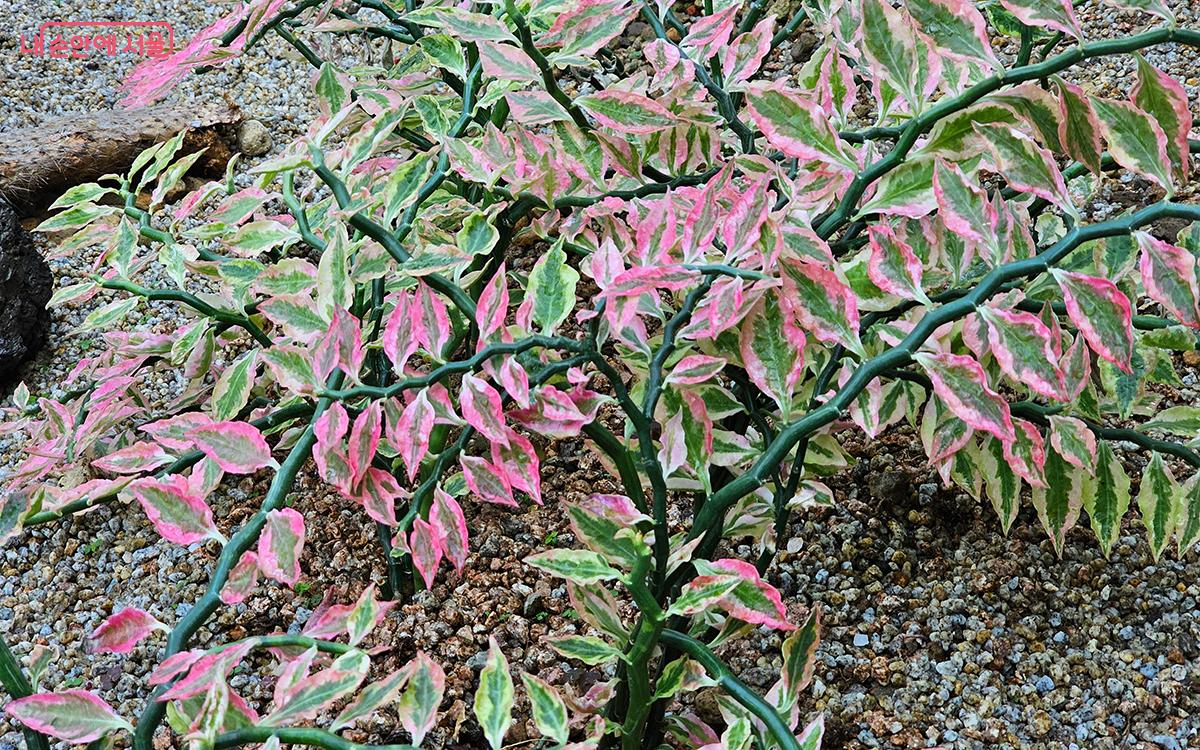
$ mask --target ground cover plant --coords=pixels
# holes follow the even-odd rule
[[[103,332],[104,347],[77,363],[62,401],[17,391],[6,428],[34,435],[0,512],[4,537],[113,501],[145,514],[169,543],[204,545],[217,555],[207,593],[172,624],[132,608],[116,613],[88,638],[91,649],[121,653],[165,630],[166,647],[142,715],[123,717],[88,691],[36,692],[44,653],[23,667],[0,646],[0,673],[30,745],[116,741],[149,750],[164,723],[190,748],[289,744],[354,749],[339,733],[385,705],[397,705],[405,747],[419,746],[440,718],[445,670],[422,652],[392,674],[375,674],[361,641],[399,599],[465,567],[472,539],[463,505],[541,503],[539,456],[549,442],[583,435],[625,489],[565,507],[577,542],[524,561],[567,584],[573,606],[592,633],[558,640],[556,650],[612,676],[583,695],[567,695],[532,674],[514,675],[494,640],[474,698],[474,715],[488,746],[502,747],[519,688],[548,747],[819,748],[822,717],[800,715],[799,698],[812,678],[821,614],[793,623],[767,574],[797,511],[836,500],[821,479],[847,464],[841,437],[911,422],[943,479],[992,504],[1005,531],[1029,501],[1058,551],[1084,511],[1101,551],[1108,555],[1134,496],[1154,555],[1186,553],[1200,537],[1199,408],[1161,408],[1157,386],[1176,382],[1173,353],[1198,346],[1200,207],[1172,200],[1189,180],[1192,120],[1183,88],[1137,55],[1152,44],[1200,45],[1200,32],[1176,28],[1168,8],[1152,0],[1117,3],[1160,17],[1161,25],[1127,39],[1083,41],[1069,1],[1012,0],[990,5],[943,0],[812,2],[778,17],[760,3],[709,3],[696,18],[676,16],[669,4],[612,0],[444,5],[270,0],[241,6],[169,59],[140,67],[128,82],[131,105],[161,98],[181,76],[226,62],[269,32],[280,35],[311,63],[318,116],[303,138],[251,170],[253,186],[237,190],[231,174],[166,205],[196,155],[178,157],[181,138],[148,149],[129,171],[64,194],[41,230],[68,233],[58,252],[105,244],[92,280],[59,289],[55,302],[95,300],[82,330]],[[377,531],[388,584],[317,612],[299,635],[259,634],[201,649],[192,640],[220,606],[240,603],[264,585],[297,585],[307,522],[287,497],[308,461]],[[783,633],[779,682],[764,696],[749,689],[718,658],[722,646],[759,626]],[[1093,96],[1061,76],[1084,59],[1133,54],[1138,72],[1128,99]],[[262,471],[271,481],[250,519],[231,530],[205,501],[225,480]],[[1088,223],[1082,209],[1098,176],[1125,172],[1150,200],[1113,219]],[[316,52],[322,34],[365,35],[393,42],[389,63],[339,67]],[[764,81],[762,63],[805,22],[822,38],[797,80]],[[194,321],[171,336],[112,330],[149,299],[190,308]],[[231,689],[227,677],[256,651],[276,659],[274,699],[256,706]],[[149,405],[138,388],[142,373],[175,369],[187,386],[170,405]],[[637,18],[656,33],[630,68],[607,48]],[[702,722],[679,698],[712,685],[722,689],[722,726]],[[1145,470],[1130,476],[1114,444],[1146,452]],[[1015,56],[994,52],[991,37],[1015,34]]]

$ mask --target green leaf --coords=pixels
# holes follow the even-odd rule
[[[556,576],[581,584],[588,584],[606,580],[615,580],[621,577],[619,570],[610,566],[604,557],[596,552],[588,550],[556,549],[526,557],[525,563],[546,571]]]
[[[529,698],[534,722],[543,735],[561,744],[565,744],[569,738],[568,716],[565,703],[554,688],[544,681],[528,673],[522,673],[522,680]]]
[[[1197,472],[1181,486],[1175,497],[1173,516],[1173,525],[1176,531],[1178,546],[1178,554],[1181,559],[1200,539],[1200,472]]]
[[[226,421],[234,419],[247,403],[254,381],[257,364],[257,349],[252,349],[238,359],[224,370],[218,379],[211,398],[212,416],[216,421]]]
[[[65,192],[48,207],[47,212],[51,212],[61,208],[69,207],[82,203],[95,203],[105,195],[117,193],[116,189],[111,187],[104,187],[94,182],[87,182],[72,187]]]
[[[1003,444],[995,438],[987,436],[977,457],[984,477],[987,494],[994,510],[999,518],[1003,533],[1007,535],[1019,512],[1022,486],[1022,479],[1013,470],[1004,453]]]
[[[1066,533],[1076,524],[1090,478],[1066,461],[1052,448],[1046,451],[1044,473],[1047,487],[1033,486],[1031,493],[1032,500],[1044,528],[1050,536],[1057,554],[1061,557]]]
[[[924,103],[924,93],[926,81],[920,74],[923,70],[928,74],[928,62],[922,58],[928,51],[913,33],[913,25],[906,11],[893,8],[887,0],[863,0],[861,8],[862,14],[863,51],[877,73],[905,97],[914,112],[920,112]]]
[[[814,604],[805,622],[782,643],[782,682],[788,705],[794,705],[800,694],[810,683],[814,674],[816,663],[816,654],[820,641],[820,608]]]
[[[590,636],[568,636],[551,640],[549,644],[552,648],[567,658],[575,659],[593,666],[607,663],[618,659],[625,660],[625,655],[621,650],[598,638]]]
[[[1107,442],[1101,441],[1097,448],[1094,482],[1090,483],[1089,491],[1084,493],[1084,502],[1091,526],[1106,557],[1119,537],[1121,520],[1128,508],[1130,500],[1130,481],[1118,459]]]
[[[1194,120],[1189,107],[1188,95],[1180,83],[1150,65],[1141,54],[1137,54],[1138,74],[1132,97],[1137,107],[1146,112],[1162,129],[1167,140],[1167,150],[1173,172],[1182,180],[1186,179],[1190,157],[1188,138]]]
[[[1178,490],[1176,480],[1158,452],[1153,452],[1151,461],[1143,471],[1137,502],[1142,514],[1142,520],[1148,532],[1148,537],[1153,558],[1156,562],[1170,538],[1174,529],[1175,514],[1173,510],[1176,503],[1175,497]]]
[[[921,218],[937,207],[932,186],[934,159],[917,157],[906,161],[885,175],[879,182],[875,193],[871,200],[862,206],[855,219],[873,213],[904,216],[910,218]]]
[[[1084,165],[1095,174],[1100,174],[1100,168],[1102,145],[1100,126],[1091,103],[1081,88],[1067,82],[1056,76],[1054,80],[1059,92],[1063,119],[1060,132],[1060,136],[1067,154]]]
[[[111,328],[139,305],[140,299],[135,296],[111,302],[91,312],[73,332],[77,334],[94,330]]]
[[[81,228],[104,216],[118,213],[120,209],[114,206],[98,205],[91,203],[80,203],[47,219],[38,225],[34,231],[39,232],[53,232]]]
[[[746,101],[750,116],[771,145],[781,150],[784,154],[806,160],[815,159],[853,171],[857,171],[857,162],[846,151],[824,112],[818,105],[781,88],[753,85],[746,91]]]
[[[527,293],[532,301],[532,321],[540,326],[544,334],[549,335],[567,318],[575,304],[576,285],[579,279],[578,271],[566,264],[567,259],[560,240],[536,263],[529,277]]]
[[[514,687],[507,661],[494,637],[489,638],[490,647],[486,664],[480,675],[480,683],[474,697],[474,713],[492,750],[500,750],[503,744],[504,737],[512,721],[512,712],[514,696]]]
[[[469,255],[480,255],[489,253],[499,238],[499,232],[490,222],[487,216],[481,212],[473,212],[464,221],[463,226],[456,236],[458,248]]]
[[[1181,405],[1166,409],[1155,414],[1153,418],[1143,424],[1142,428],[1146,430],[1159,430],[1186,438],[1192,438],[1200,433],[1200,407]]]

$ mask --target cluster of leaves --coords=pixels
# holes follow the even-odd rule
[[[18,390],[7,428],[33,437],[1,517],[4,536],[115,500],[140,507],[166,541],[220,548],[207,593],[172,626],[127,608],[92,633],[93,649],[122,652],[158,629],[170,633],[151,700],[134,726],[86,690],[43,693],[19,684],[7,711],[32,731],[79,743],[132,729],[136,749],[148,750],[163,719],[197,749],[253,743],[354,747],[336,732],[392,704],[414,746],[434,727],[446,677],[426,654],[369,683],[370,655],[358,646],[397,596],[465,568],[472,539],[465,503],[542,503],[539,447],[582,435],[625,489],[565,507],[580,549],[551,549],[525,562],[563,580],[588,632],[553,642],[560,654],[603,668],[610,679],[577,696],[522,674],[536,725],[554,747],[641,747],[818,748],[824,724],[801,720],[798,698],[812,677],[819,613],[795,625],[766,575],[794,510],[835,501],[823,478],[849,465],[844,436],[911,423],[942,478],[993,504],[1006,532],[1027,496],[1058,550],[1083,509],[1107,555],[1131,500],[1130,481],[1113,440],[1152,452],[1136,496],[1156,557],[1173,538],[1181,555],[1200,539],[1200,474],[1178,483],[1165,459],[1195,468],[1200,408],[1161,408],[1161,384],[1178,383],[1172,352],[1196,348],[1200,316],[1195,229],[1169,242],[1149,232],[1160,219],[1200,220],[1200,208],[1168,200],[1189,179],[1191,117],[1183,89],[1137,53],[1157,43],[1200,45],[1156,0],[1121,0],[1169,23],[1127,39],[1084,43],[1070,0],[1004,0],[981,8],[959,0],[812,0],[788,20],[764,15],[763,3],[717,2],[687,23],[665,3],[613,0],[396,5],[385,0],[260,0],[241,6],[172,57],[130,77],[131,102],[152,101],[188,71],[229,60],[268,33],[278,34],[313,64],[317,117],[299,140],[249,171],[238,190],[233,172],[166,206],[197,154],[180,157],[181,137],[148,149],[127,172],[64,194],[42,231],[71,232],[58,253],[102,246],[92,279],[59,290],[54,302],[92,305],[80,331],[99,331],[105,346],[78,361],[59,400]],[[371,586],[354,605],[325,605],[297,636],[266,635],[190,650],[190,640],[220,605],[237,605],[269,581],[297,586],[306,518],[284,501],[310,457],[319,476],[378,527],[389,574],[383,597]],[[712,651],[758,627],[784,632],[779,683],[763,697],[747,689]],[[486,742],[500,748],[512,716],[515,683],[494,641],[473,706]],[[1099,223],[1081,223],[1089,185],[1118,169],[1164,200]],[[1086,58],[1133,54],[1138,72],[1128,98],[1093,97],[1059,75]],[[226,533],[206,500],[230,476],[266,473],[271,482],[250,520]],[[304,39],[323,33],[387,38],[389,63],[338,69]],[[279,661],[272,704],[258,709],[228,687],[229,672],[260,648]],[[763,63],[806,21],[823,41],[793,78],[764,81]],[[119,329],[147,301],[176,303],[195,317],[171,333]],[[631,71],[607,47],[640,16],[656,33]],[[723,728],[688,713],[681,695],[719,685]],[[175,372],[180,389],[169,403],[149,402],[140,385],[161,371]],[[1002,62],[988,32],[1017,34],[1015,58]],[[756,560],[722,557],[748,541]],[[563,89],[586,71],[590,94]],[[324,730],[309,724],[339,710]]]

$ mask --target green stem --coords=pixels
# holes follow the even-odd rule
[[[763,722],[772,737],[782,750],[801,750],[801,746],[778,712],[752,689],[735,676],[704,644],[680,632],[667,629],[660,634],[662,642],[679,649],[703,666],[708,675],[717,681],[718,685],[750,713]]]
[[[301,727],[285,727],[251,726],[220,734],[216,737],[212,746],[214,750],[222,750],[248,744],[256,744],[263,743],[273,737],[278,738],[283,745],[300,745],[323,748],[327,750],[420,750],[414,746],[405,744],[383,745],[370,745],[353,742],[325,730]]]
[[[201,314],[214,320],[243,328],[265,348],[273,347],[273,341],[246,315],[216,308],[192,294],[180,290],[162,289],[150,289],[121,279],[106,279],[96,276],[92,278],[103,288],[123,291],[156,301],[174,301],[187,305]]]
[[[513,22],[522,48],[535,64],[540,72],[543,84],[548,94],[567,111],[577,127],[585,131],[591,130],[592,126],[584,112],[559,87],[550,62],[536,45],[529,27],[523,15],[517,8],[513,0],[504,0],[505,12]]]

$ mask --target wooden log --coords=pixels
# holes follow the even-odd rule
[[[207,147],[207,151],[192,169],[192,173],[208,176],[221,175],[236,146],[236,130],[243,116],[235,106],[222,102],[203,105],[177,104],[129,110],[111,110],[57,118],[42,125],[0,133],[0,197],[5,198],[22,217],[40,214],[61,194],[74,185],[96,180],[104,174],[124,174],[139,153],[155,143],[166,141],[182,131],[187,131],[180,156]]]

